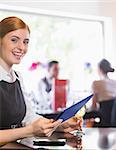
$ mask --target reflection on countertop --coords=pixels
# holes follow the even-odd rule
[[[116,128],[83,128],[83,132],[86,134],[81,134],[76,131],[75,131],[71,133],[61,133],[55,132],[52,136],[48,138],[49,140],[66,139],[66,143],[65,146],[61,146],[55,147],[57,146],[49,147],[50,146],[46,147],[44,146],[41,148],[49,149],[62,149],[69,150],[67,149],[74,150],[72,149],[80,150],[84,149],[83,150],[87,149],[92,150],[107,150],[116,150]],[[32,138],[24,139],[22,141],[23,144],[31,147],[37,149],[35,148],[40,148],[39,146],[34,146],[33,143],[34,140],[46,139],[46,137],[36,137]]]

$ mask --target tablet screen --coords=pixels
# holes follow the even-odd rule
[[[56,119],[54,120],[62,119],[63,121],[61,122],[63,122],[69,119],[74,116],[75,116],[76,113],[90,100],[93,96],[93,94],[91,94],[91,95],[85,98],[77,103],[66,109],[58,115]]]

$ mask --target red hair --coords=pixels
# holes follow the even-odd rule
[[[14,31],[20,29],[27,29],[29,32],[30,34],[30,30],[27,24],[20,19],[21,18],[15,17],[8,17],[0,21],[0,38],[2,38],[8,33],[12,31]]]

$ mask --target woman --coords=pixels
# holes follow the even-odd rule
[[[61,124],[61,120],[57,121],[55,121],[47,119],[35,114],[31,108],[29,100],[26,97],[22,80],[20,74],[16,72],[11,68],[15,64],[19,64],[21,60],[26,53],[28,49],[29,38],[30,32],[29,27],[20,19],[16,17],[10,17],[3,19],[0,23],[0,144],[1,144],[17,140],[17,139],[34,136],[37,135],[39,136],[43,135],[50,136],[55,129],[60,130],[66,132],[73,130],[77,127],[77,122],[70,120],[63,124]]]
[[[97,104],[98,102],[100,107],[99,110],[101,118],[100,126],[107,127],[112,126],[111,121],[112,110],[114,102],[116,99],[116,81],[109,78],[108,73],[110,72],[114,72],[114,70],[111,66],[110,62],[105,59],[104,59],[100,61],[98,65],[98,71],[100,78],[100,80],[96,81],[94,81],[92,87],[94,94],[93,101],[93,105],[92,105],[95,110],[97,107],[96,103]]]

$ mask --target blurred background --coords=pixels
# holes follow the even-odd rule
[[[22,74],[24,79],[24,83],[27,91],[33,93],[36,98],[37,83],[46,73],[46,66],[47,62],[54,59],[60,61],[60,65],[59,79],[69,79],[70,83],[70,94],[72,99],[78,99],[79,95],[84,95],[84,93],[91,93],[91,85],[94,80],[98,79],[97,70],[97,64],[99,60],[105,57],[112,63],[115,69],[116,64],[115,60],[116,52],[116,14],[116,3],[112,1],[83,1],[65,1],[36,1],[32,2],[31,0],[27,2],[25,1],[8,1],[4,0],[4,2],[1,2],[0,11],[0,19],[9,16],[18,16],[24,20],[29,25],[31,32],[31,38],[28,52],[22,62],[18,67],[16,65],[16,70],[19,70]],[[31,65],[36,62],[41,63],[34,69],[30,70]],[[116,72],[112,76],[113,79],[116,79]],[[30,79],[32,83],[28,85],[27,83],[30,83]]]
[[[21,72],[24,82],[25,87],[27,92],[27,96],[35,103],[32,103],[33,107],[35,107],[36,101],[38,98],[38,85],[39,81],[47,75],[47,65],[49,61],[53,60],[57,60],[59,63],[59,80],[69,80],[68,87],[65,88],[69,90],[68,97],[69,101],[68,106],[73,104],[92,93],[92,89],[91,86],[93,81],[99,79],[97,72],[97,65],[99,61],[103,58],[108,59],[111,63],[113,68],[116,69],[116,1],[104,0],[105,1],[99,0],[80,0],[82,1],[77,0],[73,1],[67,0],[53,0],[49,1],[43,0],[29,0],[22,1],[24,0],[3,0],[5,1],[0,0],[0,20],[6,17],[11,16],[15,16],[19,17],[25,21],[29,26],[31,31],[29,48],[28,52],[25,57],[22,61],[20,65],[14,67],[16,70]],[[92,127],[94,121],[99,122],[99,117],[95,120],[86,120],[86,124],[82,125],[88,127]],[[83,116],[85,112],[85,109],[91,107],[91,100],[83,109],[80,116]],[[108,76],[115,80],[116,80],[116,72]],[[95,132],[94,138],[97,134]],[[100,133],[101,136],[105,134]]]

